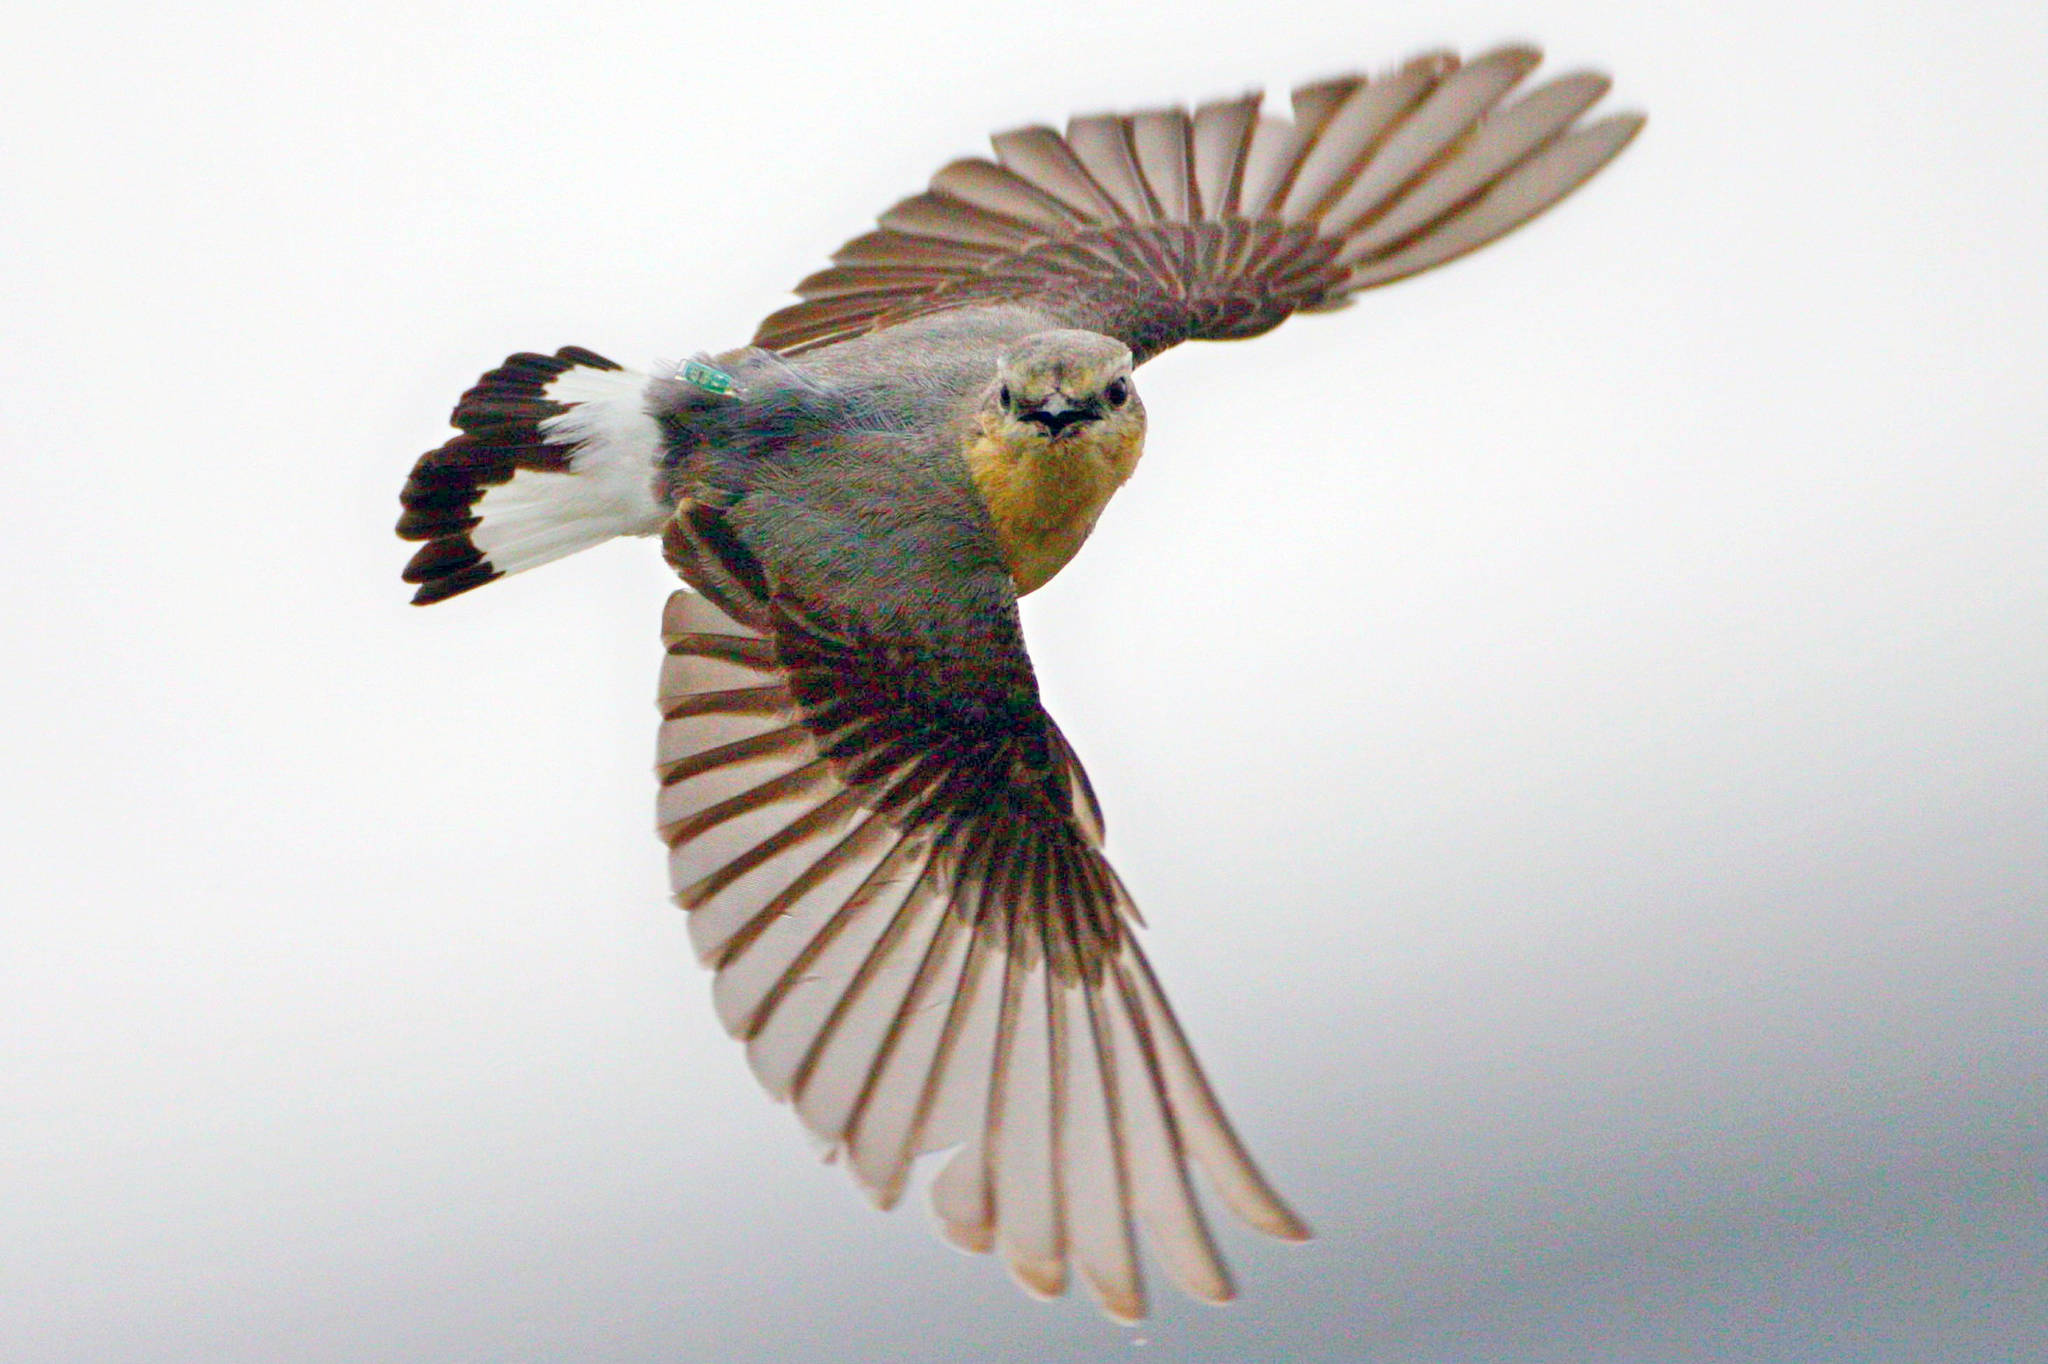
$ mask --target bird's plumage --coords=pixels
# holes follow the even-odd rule
[[[1190,1178],[1197,1169],[1239,1218],[1283,1239],[1307,1235],[1233,1133],[1137,944],[1134,903],[1104,856],[1102,816],[1077,757],[1043,707],[1021,633],[1016,598],[1062,566],[1136,460],[1144,422],[1127,370],[1184,340],[1245,337],[1485,244],[1557,201],[1619,151],[1641,123],[1633,114],[1578,123],[1608,85],[1599,75],[1568,75],[1508,104],[1537,54],[1508,47],[1467,64],[1433,53],[1374,81],[1352,76],[1295,90],[1290,119],[1260,113],[1258,97],[999,134],[995,160],[959,160],[851,242],[744,346],[675,373],[635,375],[585,350],[514,356],[466,394],[453,419],[462,434],[420,460],[405,491],[400,535],[426,541],[405,574],[431,602],[602,537],[656,531],[687,588],[671,597],[664,625],[659,825],[720,1016],[757,1072],[883,1206],[896,1201],[917,1155],[955,1147],[931,1189],[943,1232],[957,1245],[1001,1254],[1020,1284],[1054,1295],[1076,1270],[1112,1316],[1140,1316],[1139,1231],[1186,1292],[1222,1301],[1231,1287]]]
[[[426,541],[401,574],[417,586],[414,602],[431,603],[616,537],[656,533],[674,510],[658,485],[665,449],[659,424],[647,408],[647,378],[584,349],[568,346],[553,356],[516,354],[465,393],[451,419],[463,434],[421,457],[401,493],[400,537]]]
[[[916,638],[753,593],[723,563],[717,514],[692,507],[666,533],[670,561],[712,595],[678,591],[670,600],[662,690],[661,827],[699,956],[716,970],[717,1011],[772,1094],[788,1101],[882,1207],[895,1203],[916,1155],[955,1146],[932,1191],[945,1235],[967,1250],[1000,1252],[1018,1281],[1040,1295],[1061,1292],[1071,1263],[1110,1314],[1129,1320],[1144,1313],[1133,1222],[1144,1227],[1175,1280],[1196,1297],[1225,1300],[1231,1285],[1188,1178],[1199,1166],[1246,1220],[1284,1237],[1306,1234],[1232,1133],[1135,941],[1130,898],[1101,852],[1102,818],[1077,759],[1041,705],[998,565]]]
[[[1604,75],[1575,72],[1508,104],[1502,101],[1541,60],[1535,48],[1508,46],[1463,65],[1452,53],[1428,53],[1377,79],[1349,75],[1294,90],[1291,119],[1262,112],[1258,94],[1182,109],[1074,118],[1063,135],[1045,127],[1022,128],[992,138],[996,157],[957,160],[834,255],[833,266],[798,283],[799,302],[764,319],[754,343],[788,353],[803,351],[932,313],[996,302],[1031,303],[1064,320],[1123,340],[1143,361],[1186,339],[1240,339],[1267,331],[1294,312],[1340,307],[1357,291],[1402,279],[1485,244],[1551,206],[1616,155],[1642,125],[1637,114],[1576,122],[1609,88]]]

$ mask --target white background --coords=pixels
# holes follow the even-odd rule
[[[2048,22],[2039,3],[1485,3],[860,6],[360,3],[50,7],[9,20],[0,209],[6,760],[0,783],[0,1355],[10,1360],[2022,1360],[2048,1352],[2048,1032],[2048,303]],[[1146,464],[1073,568],[1026,607],[1047,700],[1089,763],[1155,956],[1248,1140],[1322,1235],[1304,1248],[1230,1236],[1245,1298],[1221,1312],[1158,1293],[1155,1321],[1121,1331],[1076,1300],[1045,1307],[928,1235],[921,1207],[876,1215],[764,1097],[715,1023],[649,832],[656,626],[668,579],[651,544],[615,545],[425,612],[405,605],[395,491],[460,390],[507,351],[584,344],[630,364],[736,343],[841,241],[995,127],[1294,82],[1513,37],[1608,71],[1651,125],[1620,162],[1548,218],[1465,261],[1248,345],[1184,347],[1140,375],[1154,424]]]

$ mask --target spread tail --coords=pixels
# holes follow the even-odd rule
[[[401,494],[400,539],[424,542],[403,571],[403,580],[417,585],[413,603],[425,605],[621,535],[651,535],[665,524],[672,510],[661,487],[662,428],[648,410],[650,379],[587,350],[569,346],[552,355],[514,354],[464,394],[450,418],[461,434],[419,458]]]

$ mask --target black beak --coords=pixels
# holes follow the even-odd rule
[[[1055,392],[1037,407],[1020,413],[1020,418],[1043,426],[1049,437],[1056,437],[1067,428],[1098,419],[1102,414],[1097,404],[1074,404],[1063,394]]]

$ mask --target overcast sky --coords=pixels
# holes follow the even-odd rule
[[[0,72],[0,327],[7,476],[0,1015],[0,1358],[25,1361],[657,1360],[2024,1361],[2048,1352],[2048,384],[2048,14],[2039,3],[1638,4],[1574,0],[811,7],[317,2],[43,8],[12,18]],[[1079,1298],[1043,1306],[929,1235],[921,1205],[877,1215],[760,1092],[716,1023],[649,829],[658,614],[670,580],[651,544],[617,544],[425,612],[405,605],[395,493],[461,390],[508,351],[581,344],[632,364],[735,344],[843,239],[996,127],[1298,81],[1510,38],[1544,42],[1552,70],[1599,65],[1650,127],[1614,167],[1551,215],[1472,258],[1246,345],[1184,347],[1144,370],[1149,457],[1076,563],[1025,610],[1047,701],[1089,765],[1160,969],[1248,1140],[1321,1237],[1304,1247],[1229,1236],[1244,1298],[1223,1311],[1156,1294],[1155,1321],[1115,1329]]]

